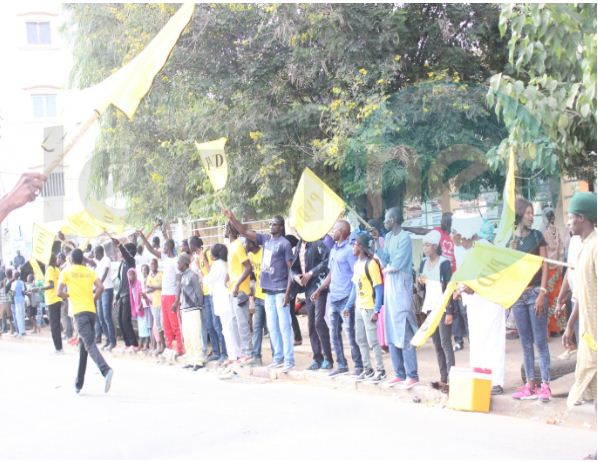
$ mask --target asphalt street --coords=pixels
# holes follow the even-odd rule
[[[214,372],[182,370],[180,366],[160,365],[124,357],[108,357],[115,371],[111,391],[103,394],[103,380],[93,362],[89,362],[85,387],[78,396],[73,389],[78,357],[72,350],[65,355],[54,355],[43,342],[0,341],[2,414],[0,425],[2,459],[222,459],[296,460],[447,459],[578,459],[597,451],[595,430],[559,426],[498,415],[460,412],[419,404],[405,404],[389,397],[285,382],[243,378],[221,380]]]

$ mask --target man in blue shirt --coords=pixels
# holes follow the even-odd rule
[[[337,357],[337,368],[328,374],[332,377],[348,373],[347,361],[344,355],[341,330],[344,325],[351,349],[351,355],[355,365],[355,376],[361,375],[363,371],[362,357],[355,339],[355,310],[354,306],[347,307],[350,316],[343,318],[342,313],[352,289],[353,268],[357,258],[353,253],[350,243],[350,224],[344,220],[338,220],[333,229],[333,236],[335,243],[330,252],[329,261],[330,272],[319,288],[312,294],[311,299],[315,302],[324,290],[329,289],[329,294],[331,314],[332,341]]]
[[[265,295],[265,306],[267,323],[273,350],[273,363],[269,366],[273,368],[283,367],[282,372],[286,373],[294,367],[293,335],[289,302],[290,286],[290,280],[289,275],[293,257],[290,243],[285,237],[284,219],[280,216],[274,216],[270,223],[270,235],[261,234],[246,228],[242,223],[238,221],[230,210],[224,209],[223,212],[229,222],[241,235],[263,247],[260,281],[261,288]]]

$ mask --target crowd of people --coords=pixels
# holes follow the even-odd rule
[[[0,287],[0,331],[26,336],[26,317],[34,333],[40,330],[47,312],[55,352],[63,352],[63,339],[80,345],[79,371],[75,385],[77,392],[82,389],[88,353],[99,367],[109,390],[112,371],[100,353],[117,348],[117,338],[122,338],[124,352],[143,352],[172,359],[184,357],[184,367],[196,371],[217,360],[224,368],[234,363],[263,367],[262,342],[267,332],[272,359],[268,367],[288,372],[295,367],[294,346],[298,343],[293,318],[296,297],[304,297],[308,320],[308,333],[313,355],[308,370],[324,370],[332,377],[351,373],[359,381],[366,380],[408,390],[420,383],[417,352],[410,342],[426,316],[439,304],[447,284],[477,241],[492,242],[494,227],[486,221],[454,222],[450,213],[443,214],[440,226],[433,229],[403,228],[400,208],[387,209],[382,226],[373,219],[369,228],[353,229],[346,220],[337,221],[330,233],[311,243],[287,235],[283,216],[272,217],[269,233],[259,233],[242,224],[230,210],[224,209],[227,245],[218,243],[206,249],[200,236],[193,235],[177,248],[173,239],[149,239],[141,230],[127,241],[111,240],[109,247],[118,251],[115,264],[102,244],[82,251],[71,242],[63,243],[59,252],[53,254],[45,270],[45,279],[36,281],[32,272],[24,280],[19,267],[2,271]],[[461,285],[446,308],[433,339],[440,377],[430,385],[448,393],[450,368],[455,365],[455,353],[463,348],[464,338],[469,338],[470,366],[491,370],[493,395],[504,393],[506,327],[512,319],[522,347],[526,383],[511,396],[515,399],[551,400],[548,336],[561,334],[567,351],[577,350],[583,365],[579,367],[574,403],[596,399],[595,355],[582,348],[584,335],[595,339],[596,309],[596,195],[579,192],[570,203],[568,232],[561,235],[555,225],[553,210],[544,210],[544,230],[533,229],[534,211],[531,203],[523,199],[517,200],[515,229],[511,243],[513,249],[572,264],[564,273],[563,267],[546,261],[515,304],[507,310]],[[423,257],[418,268],[413,267],[412,235],[423,234]],[[534,353],[540,358],[541,383],[534,382]],[[392,371],[384,370],[383,351],[390,352]],[[349,342],[350,364],[342,343]]]

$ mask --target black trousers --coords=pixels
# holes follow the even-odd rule
[[[51,334],[55,349],[58,351],[62,350],[61,323],[61,308],[62,302],[60,301],[53,304],[49,305],[48,309]]]
[[[76,386],[79,390],[83,387],[88,355],[89,354],[98,367],[103,377],[111,369],[108,365],[98,349],[95,340],[95,313],[89,312],[82,312],[74,315],[75,322],[79,335],[79,351],[80,349]]]
[[[327,295],[327,291],[324,291],[314,303],[306,293],[306,306],[308,317],[308,329],[313,356],[314,360],[320,363],[325,359],[332,363],[332,356],[329,329],[325,319]]]
[[[295,310],[295,307],[296,297],[292,297],[290,300],[290,310],[292,325],[292,327],[294,335],[294,340],[297,341],[302,341],[302,336],[297,317]]]
[[[448,383],[450,368],[455,365],[455,359],[451,337],[452,331],[452,325],[445,325],[446,312],[442,317],[438,327],[432,337],[435,349],[441,377],[441,382]]]
[[[138,347],[138,342],[137,337],[133,328],[130,301],[128,296],[119,299],[118,304],[119,326],[122,333],[125,344],[127,347],[132,346]]]

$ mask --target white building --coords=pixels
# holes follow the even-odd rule
[[[64,114],[71,111],[66,101],[72,100],[66,90],[72,59],[71,49],[60,34],[60,28],[66,17],[61,4],[56,2],[24,1],[20,2],[7,2],[0,5],[0,48],[4,63],[0,84],[0,194],[4,194],[12,188],[21,174],[29,170],[42,171],[44,163],[49,161],[52,154],[45,153],[41,146],[44,141],[44,131],[48,127],[65,125],[65,131],[70,130]],[[79,186],[79,173],[90,152],[95,133],[93,130],[65,160],[63,164],[51,175],[39,199],[12,213],[1,225],[2,260],[6,262],[11,261],[18,248],[27,259],[30,253],[33,222],[46,223],[56,222],[81,209]]]

